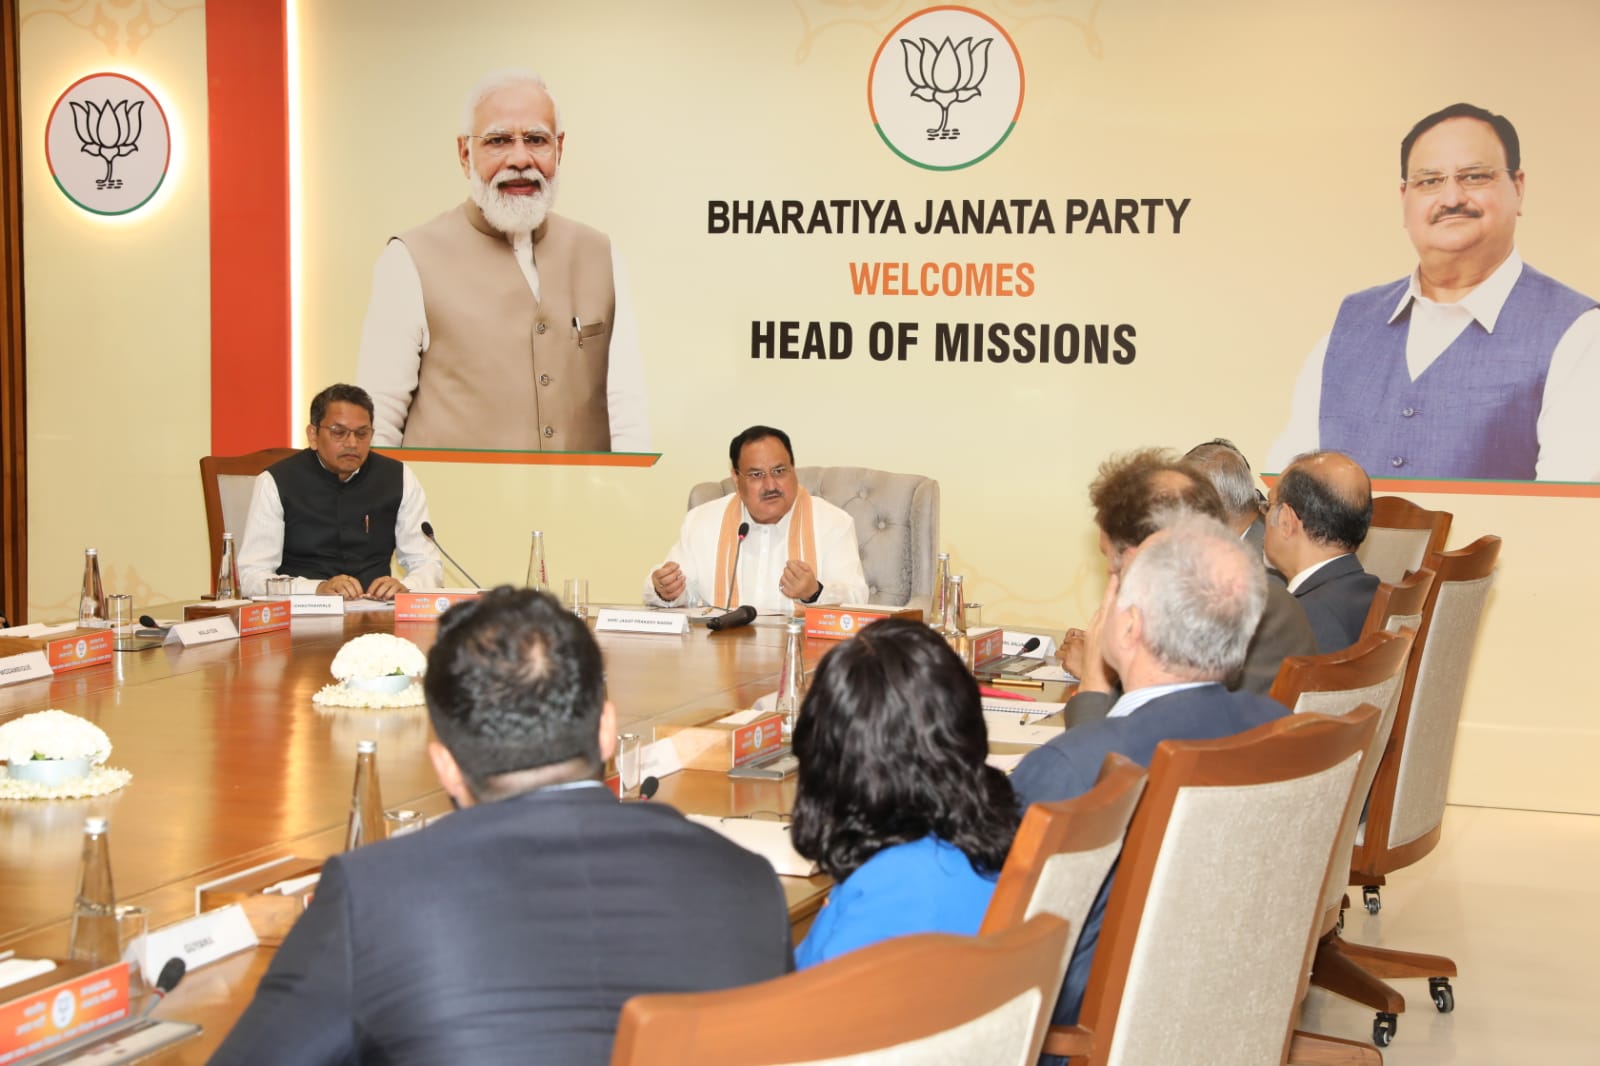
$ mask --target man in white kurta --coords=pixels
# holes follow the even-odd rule
[[[797,604],[864,603],[869,595],[852,518],[845,511],[804,492],[797,479],[788,435],[772,427],[754,426],[734,438],[729,451],[738,494],[695,507],[685,517],[678,541],[662,564],[651,571],[644,583],[644,602],[657,606],[708,605],[719,607],[750,605],[762,613],[791,613]],[[810,536],[795,526],[809,512]],[[733,531],[734,526],[746,530],[742,537]]]

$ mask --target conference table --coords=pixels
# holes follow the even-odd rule
[[[117,902],[144,907],[153,929],[194,915],[197,885],[282,857],[322,858],[343,849],[357,741],[376,739],[384,805],[436,816],[450,807],[425,755],[429,731],[423,708],[394,711],[322,710],[312,696],[332,679],[328,667],[345,641],[367,632],[394,632],[428,649],[435,624],[396,622],[389,611],[298,618],[285,630],[184,649],[175,645],[115,654],[113,662],[0,688],[0,722],[47,707],[65,710],[100,725],[115,746],[107,764],[132,771],[132,783],[108,796],[80,800],[0,801],[0,952],[14,948],[20,956],[65,956],[85,817],[108,817]],[[610,697],[618,708],[620,728],[650,738],[656,725],[702,721],[749,705],[776,686],[785,636],[781,627],[761,625],[714,634],[693,626],[687,635],[600,633]],[[246,1006],[273,953],[263,946],[197,969],[159,1007],[155,1016],[201,1023],[205,1032],[158,1054],[154,1063],[203,1063]],[[731,779],[721,772],[687,770],[665,777],[655,799],[689,812],[733,816],[790,811],[795,783]],[[827,896],[828,878],[781,878],[795,928],[802,931]],[[806,657],[813,662],[831,645],[811,640]]]

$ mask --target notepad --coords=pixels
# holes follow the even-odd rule
[[[736,844],[765,858],[779,875],[805,877],[817,872],[814,864],[797,853],[791,843],[788,823],[773,820],[736,817],[723,817],[689,814],[687,818],[718,833]]]
[[[1057,713],[1065,709],[1066,704],[1062,702],[1055,702],[1031,700],[1016,700],[993,697],[986,697],[981,700],[983,712],[1005,713],[1037,718]]]
[[[1039,746],[1062,734],[1065,725],[1059,724],[1042,724],[1015,713],[985,711],[988,739],[991,743],[1000,742]]]

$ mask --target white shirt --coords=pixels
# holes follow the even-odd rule
[[[1343,558],[1354,553],[1344,553],[1309,565],[1297,573],[1286,583],[1288,592],[1295,594],[1313,574],[1336,560]]]
[[[276,481],[269,472],[262,472],[256,479],[237,561],[243,596],[265,596],[267,578],[275,576],[292,576],[294,594],[314,594],[322,579],[279,574],[284,544],[284,513]],[[424,491],[409,466],[402,466],[403,492],[395,532],[397,553],[408,591],[439,588],[443,582],[443,569],[435,547],[421,532],[421,525],[429,519]],[[362,471],[358,469],[352,477],[359,477]]]
[[[1549,368],[1536,430],[1540,449],[1534,475],[1541,481],[1600,481],[1600,423],[1594,408],[1600,397],[1600,307],[1581,314],[1557,343]],[[1390,323],[1412,304],[1406,346],[1407,366],[1413,381],[1430,366],[1473,320],[1492,335],[1499,315],[1524,265],[1515,249],[1497,270],[1458,302],[1441,304],[1422,295],[1417,271],[1389,318]],[[1325,333],[1307,359],[1295,384],[1289,423],[1267,453],[1267,469],[1281,471],[1299,454],[1318,449],[1323,367],[1330,335]]]
[[[728,499],[724,497],[695,507],[684,517],[679,540],[664,561],[651,569],[651,573],[667,562],[677,563],[687,580],[684,594],[669,603],[656,594],[648,572],[644,581],[643,601],[654,606],[709,605],[726,606],[715,601],[716,555]],[[861,564],[853,518],[841,509],[812,495],[813,529],[817,558],[813,566],[822,588],[817,604],[865,603],[870,594]],[[782,594],[778,584],[789,557],[788,535],[793,508],[774,524],[756,524],[740,503],[741,519],[751,525],[738,557],[738,586],[741,604],[753,605],[760,613],[791,613],[793,601]]]
[[[375,402],[374,446],[399,447],[414,392],[418,386],[420,361],[430,344],[421,281],[409,251],[401,240],[390,240],[375,264],[371,298],[362,331],[356,379]],[[637,323],[631,306],[623,264],[613,243],[611,252],[615,301],[608,359],[607,396],[612,451],[618,452],[647,452],[651,450],[645,387]],[[512,241],[513,254],[536,301],[541,293],[531,234],[519,234]]]
[[[1108,718],[1129,716],[1150,702],[1160,697],[1183,690],[1218,684],[1213,681],[1198,681],[1194,682],[1149,686],[1124,693],[1107,713]]]

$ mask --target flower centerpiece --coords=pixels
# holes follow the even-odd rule
[[[339,683],[326,686],[315,695],[315,702],[325,705],[376,709],[416,705],[423,702],[421,687],[417,682],[426,670],[426,656],[412,641],[386,633],[372,633],[357,637],[346,643],[335,656],[330,670]]]
[[[7,778],[53,786],[87,777],[94,768],[104,763],[112,750],[111,742],[104,731],[89,721],[57,709],[50,709],[21,716],[0,725],[0,758],[7,763]]]

